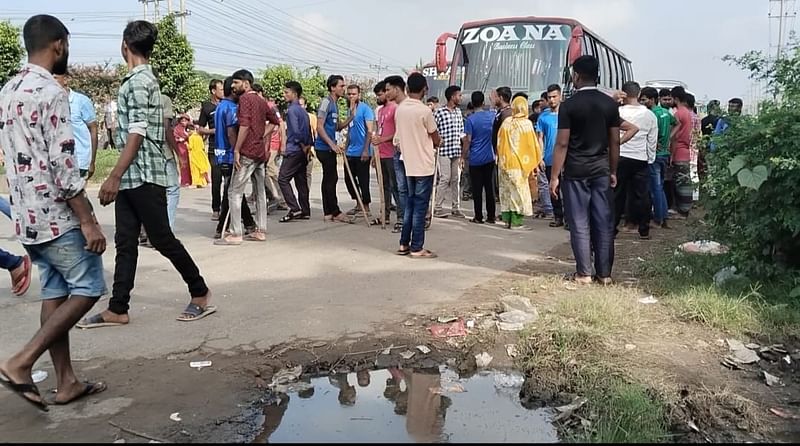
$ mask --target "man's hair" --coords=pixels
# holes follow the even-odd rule
[[[255,84],[254,78],[251,72],[245,69],[241,69],[233,73],[231,77],[235,80],[246,81],[250,83],[252,88],[255,90],[258,84]]]
[[[445,91],[445,97],[447,101],[450,101],[454,95],[462,90],[460,86],[453,85],[448,87]]]
[[[510,88],[508,87],[500,87],[496,89],[496,94],[506,102],[510,103],[512,98],[512,92]]]
[[[431,103],[439,103],[439,98],[435,96],[432,96],[428,98],[426,102],[430,104]]]
[[[547,90],[545,94],[545,98],[547,97],[549,93],[554,92],[556,91],[560,93],[562,90],[560,85],[556,84],[552,84],[547,87]]]
[[[688,103],[687,94],[685,90],[682,86],[677,86],[671,89],[671,96],[675,99],[683,103]]]
[[[264,89],[262,85],[258,83],[252,83],[251,86],[252,90],[256,92],[256,93],[260,93],[264,94]],[[267,97],[267,99],[272,99],[269,97]]]
[[[659,98],[672,97],[672,93],[670,89],[664,88],[660,90],[659,94]]]
[[[390,85],[402,89],[400,90],[405,90],[406,86],[406,82],[401,76],[397,75],[392,75],[394,76],[389,76],[384,79],[384,83],[388,86]]]
[[[629,81],[624,83],[622,87],[622,91],[630,98],[639,98],[641,91],[641,87],[637,82]]]
[[[148,59],[151,55],[158,36],[158,30],[155,25],[147,21],[141,20],[137,20],[128,23],[123,33],[123,40],[131,51]]]
[[[354,90],[354,89],[358,91],[358,93],[361,93],[361,89],[359,85],[355,84],[350,84],[347,88],[347,90]]]
[[[540,95],[540,99],[547,100],[548,92],[547,90]]]
[[[529,98],[529,97],[526,93],[522,92],[517,92],[517,93],[513,95],[512,100],[517,98],[518,97],[522,97],[526,99],[527,101]]]
[[[740,98],[733,98],[728,101],[729,104],[735,104],[741,107],[743,107],[743,100]]]
[[[640,97],[641,96],[650,99],[654,101],[658,100],[659,96],[659,92],[654,88],[652,87],[644,87],[641,91]]]
[[[232,84],[233,86],[233,77],[229,76],[223,81],[223,89],[225,97],[230,97],[233,93]]]
[[[65,25],[58,19],[50,15],[36,15],[29,18],[24,25],[23,30],[23,36],[25,48],[28,54],[32,54],[40,51],[46,48],[50,44],[59,40],[66,40],[69,36],[69,32]]]
[[[597,84],[599,70],[599,64],[598,59],[590,55],[584,55],[575,60],[573,64],[573,71],[578,74],[583,78]]]
[[[299,82],[295,81],[289,81],[285,83],[284,87],[291,90],[296,94],[298,98],[302,96],[303,92],[303,90],[302,86]]]
[[[213,92],[218,84],[223,84],[223,81],[218,79],[212,79],[209,83],[209,92]]]
[[[688,107],[688,108],[693,109],[695,108],[696,99],[694,95],[687,93],[686,96],[686,103]]]
[[[466,109],[469,110],[474,110],[475,107],[474,106],[472,102],[471,101],[467,103]]]
[[[373,90],[373,92],[377,95],[384,91],[385,90],[386,82],[384,81],[379,81],[375,86]]]
[[[344,81],[344,78],[340,75],[333,75],[329,76],[326,83],[328,91],[330,92],[337,85],[339,81]]]
[[[422,93],[427,86],[427,81],[425,77],[420,73],[413,73],[408,76],[407,85],[409,93],[417,94]],[[428,100],[430,102],[432,98]]]
[[[531,106],[532,109],[536,108],[538,106],[542,106],[545,102],[545,101],[541,99],[534,100]]]
[[[472,105],[476,108],[479,108],[483,106],[485,102],[485,96],[483,92],[479,91],[474,91],[471,95],[471,101]]]

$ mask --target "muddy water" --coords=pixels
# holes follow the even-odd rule
[[[415,371],[392,369],[345,374],[311,379],[284,394],[270,396],[249,416],[254,432],[239,439],[256,443],[279,442],[557,442],[556,430],[550,421],[553,414],[547,409],[527,410],[519,403],[519,391],[522,384],[522,376],[500,372],[484,372],[467,379],[460,379],[455,372],[443,367],[438,370]]]

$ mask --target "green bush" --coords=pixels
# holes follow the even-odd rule
[[[750,53],[740,58],[729,58],[736,64],[751,71],[751,77],[766,80],[775,99],[763,101],[757,115],[730,118],[731,126],[724,134],[713,138],[714,151],[708,155],[709,171],[705,204],[711,236],[730,246],[734,264],[751,277],[767,278],[786,274],[797,275],[800,268],[800,137],[800,82],[800,48],[796,48],[781,60],[771,62],[758,53]]]

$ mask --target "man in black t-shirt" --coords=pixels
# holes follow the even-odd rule
[[[612,188],[616,186],[616,174],[619,157],[621,120],[617,104],[612,98],[597,89],[597,83],[599,67],[598,60],[592,56],[582,56],[573,63],[573,83],[577,90],[560,108],[558,118],[558,132],[550,184],[551,192],[554,196],[560,185],[577,269],[569,278],[579,283],[590,284],[593,279],[591,257],[594,250],[594,267],[597,280],[604,285],[610,284],[614,257],[614,205]]]
[[[209,84],[210,100],[202,103],[200,115],[198,121],[199,126],[198,132],[208,139],[208,157],[211,168],[211,172],[212,186],[211,190],[212,196],[212,220],[216,222],[219,218],[221,203],[221,196],[222,174],[220,169],[216,162],[215,149],[216,149],[215,130],[215,121],[214,117],[218,103],[224,98],[223,81],[214,78]]]

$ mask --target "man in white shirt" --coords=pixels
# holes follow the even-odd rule
[[[117,102],[112,98],[108,103],[105,108],[104,123],[106,128],[107,138],[106,142],[103,148],[106,149],[110,145],[112,149],[116,149],[116,144],[115,140],[116,134],[117,118]]]
[[[628,82],[623,85],[623,90],[625,94],[624,105],[620,107],[619,114],[622,119],[635,125],[640,130],[629,140],[620,146],[620,157],[617,174],[618,183],[615,189],[615,229],[619,224],[630,197],[630,205],[627,214],[627,220],[637,225],[640,238],[644,240],[650,239],[649,228],[651,203],[649,191],[649,164],[655,162],[658,136],[658,124],[655,114],[639,103],[640,87],[637,82]]]

